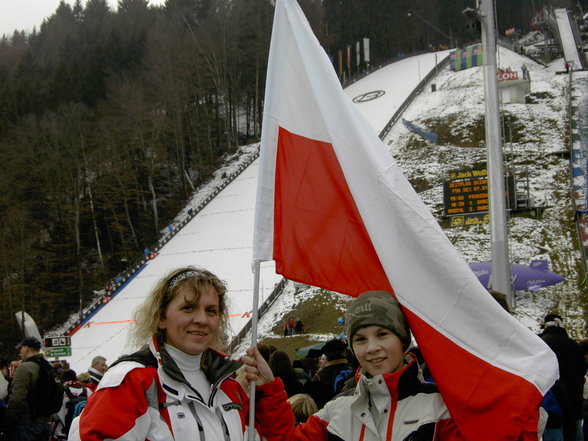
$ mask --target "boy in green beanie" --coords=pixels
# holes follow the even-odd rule
[[[391,294],[383,291],[364,292],[351,304],[346,317],[346,333],[350,348],[358,360],[363,370],[369,377],[394,372],[402,368],[404,364],[404,355],[411,342],[409,327],[400,306]]]
[[[411,342],[409,326],[400,306],[391,293],[380,291],[365,292],[351,303],[346,318],[346,328],[349,345],[361,365],[356,374],[357,386],[353,395],[340,396],[330,401],[316,413],[308,418],[307,422],[296,426],[277,438],[285,441],[325,441],[336,439],[345,441],[406,440],[462,440],[435,384],[424,382],[416,357],[407,350]],[[251,347],[247,356],[257,361],[256,368],[265,381],[272,380]]]

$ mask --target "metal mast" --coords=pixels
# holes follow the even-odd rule
[[[491,256],[492,262],[491,285],[492,289],[506,295],[509,306],[513,306],[513,299],[508,242],[507,213],[502,144],[502,136],[499,115],[496,57],[496,43],[494,13],[494,0],[480,0],[479,8],[482,27],[482,42],[484,53],[484,83],[486,116],[485,117],[485,126],[487,154],[491,239]]]

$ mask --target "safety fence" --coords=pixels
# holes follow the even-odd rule
[[[258,311],[258,316],[262,317],[263,315],[272,305],[279,297],[281,293],[286,285],[288,279],[282,278],[280,282],[277,284],[272,292],[259,308]],[[240,345],[240,344],[247,335],[250,330],[251,330],[253,323],[252,319],[249,319],[245,326],[241,330],[240,332],[233,337],[229,345],[229,354],[232,354],[236,347]]]
[[[448,55],[431,70],[418,84],[408,97],[402,103],[382,130],[379,135],[380,139],[384,139],[388,134],[398,119],[406,109],[408,106],[424,88],[430,80],[436,76],[439,72],[449,64],[450,55]]]
[[[585,275],[583,283],[587,281],[588,273],[587,259],[588,255],[588,92],[588,75],[570,70],[568,74],[568,113],[570,122],[569,127],[570,172],[571,178],[570,188],[572,204],[575,214],[575,218],[581,253]]]

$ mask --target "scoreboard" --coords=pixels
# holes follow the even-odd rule
[[[449,216],[473,213],[485,212],[489,210],[488,189],[487,170],[467,170],[465,171],[451,172],[449,181],[444,182],[444,201],[445,213]]]
[[[487,169],[471,169],[465,170],[453,171],[449,173],[449,180],[444,182],[444,209],[445,215],[454,218],[451,222],[452,226],[468,225],[488,222],[489,202],[488,182]],[[508,210],[512,209],[516,204],[516,182],[513,174],[508,174],[505,178],[505,196]]]

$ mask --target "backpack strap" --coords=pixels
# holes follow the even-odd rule
[[[87,400],[83,400],[75,404],[73,411],[73,418],[75,418],[79,416],[81,414],[85,407],[87,403]]]
[[[71,402],[75,397],[68,386],[65,386],[64,389],[65,392],[70,401]]]

